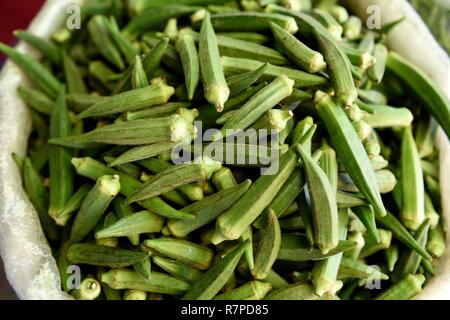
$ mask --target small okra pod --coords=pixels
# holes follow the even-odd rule
[[[400,212],[400,218],[403,224],[408,228],[412,230],[416,230],[422,224],[425,219],[424,187],[423,174],[420,161],[420,157],[412,133],[411,128],[405,128],[403,133],[401,151],[402,189],[403,198],[402,205],[402,209]]]
[[[382,44],[376,44],[374,48],[373,54],[376,60],[375,64],[371,67],[368,69],[367,74],[371,80],[375,82],[376,83],[381,83],[382,79],[383,79],[386,68],[386,64],[388,55],[388,49]]]
[[[224,256],[220,256],[209,270],[203,274],[201,278],[193,284],[189,291],[183,296],[183,300],[208,300],[213,299],[220,290],[221,290],[235,270],[238,263],[250,242],[246,241],[239,244],[230,252]]]
[[[149,279],[151,274],[151,259],[150,257],[151,253],[148,253],[146,258],[134,264],[133,265],[133,269],[139,274],[146,279]]]
[[[413,120],[413,116],[410,110],[406,108],[399,108],[381,105],[370,105],[376,112],[373,114],[364,113],[362,119],[373,128],[379,128],[402,127],[406,127],[410,126]]]
[[[283,75],[288,77],[293,80],[294,80],[296,88],[315,86],[327,83],[329,81],[322,76],[312,74],[292,68],[272,65],[269,65],[259,81],[271,81],[279,76]],[[230,76],[256,70],[265,64],[264,63],[256,60],[230,57],[226,56],[222,56],[221,61],[225,75]]]
[[[279,76],[268,85],[260,91],[239,109],[223,127],[220,132],[218,132],[210,138],[214,141],[219,140],[247,128],[257,121],[262,115],[291,94],[293,89],[294,81],[285,76]]]
[[[148,253],[142,252],[138,252],[94,244],[85,243],[75,244],[70,246],[67,252],[68,261],[74,264],[86,264],[90,265],[114,268],[121,268],[130,266],[148,257]]]
[[[109,30],[106,26],[109,22],[105,16],[97,15],[89,20],[87,27],[91,38],[96,47],[106,60],[118,68],[118,69],[123,70],[125,65],[119,50],[111,37]]]
[[[57,226],[50,216],[48,212],[49,200],[49,196],[47,191],[43,184],[43,183],[38,171],[35,169],[32,163],[29,158],[26,158],[23,163],[23,172],[24,188],[27,193],[29,198],[37,213],[41,224],[45,233],[49,239],[53,240],[57,240],[59,237],[59,231]]]
[[[401,255],[398,263],[392,275],[394,282],[399,280],[408,274],[416,274],[422,261],[422,257],[416,252],[408,248]],[[414,237],[419,244],[425,249],[427,243],[428,235],[430,228],[430,220],[426,219],[419,227],[415,233]]]
[[[147,77],[146,73],[143,67],[141,59],[137,54],[135,57],[132,75],[131,78],[132,88],[135,89],[140,89],[149,86],[149,81]]]
[[[155,83],[150,86],[132,90],[106,98],[90,107],[77,115],[76,119],[79,120],[86,118],[93,117],[107,116],[128,111],[134,111],[158,105],[167,103],[170,98],[174,93],[174,88],[161,83]]]
[[[333,296],[325,295],[321,297],[315,294],[314,289],[312,285],[305,283],[294,283],[286,287],[275,290],[265,297],[265,300],[329,300]]]
[[[364,70],[366,70],[372,67],[376,62],[376,58],[371,54],[362,50],[357,49],[345,46],[340,47],[347,56],[350,62],[354,65]]]
[[[79,211],[76,216],[72,226],[70,239],[74,242],[80,242],[90,233],[101,218],[110,203],[120,190],[119,176],[110,176],[106,175],[98,178],[95,186],[91,190],[83,201]]]
[[[244,254],[245,262],[247,265],[249,271],[253,270],[255,264],[254,260],[255,262],[253,251],[253,230],[251,226],[249,226],[246,231],[242,234],[239,240],[242,242],[248,241],[251,243],[247,247]]]
[[[72,291],[71,294],[75,299],[80,300],[93,300],[97,299],[101,292],[101,286],[99,282],[95,279],[91,277],[87,277],[80,283],[80,287]]]
[[[45,67],[40,63],[29,56],[19,52],[15,49],[8,46],[0,42],[0,52],[2,52],[17,64],[22,71],[26,74],[33,84],[50,98],[55,99],[58,95],[61,90],[62,85],[58,79]]]
[[[438,86],[434,84],[431,78],[418,68],[410,64],[399,55],[393,52],[390,52],[387,61],[387,69],[399,77],[402,81],[406,83],[418,97],[425,107],[440,124],[448,136],[450,136],[450,101],[444,93]]]
[[[270,64],[266,64],[261,65],[258,69],[233,76],[227,78],[227,83],[230,90],[230,97],[234,97],[243,92],[253,85],[253,84],[259,80],[266,70]]]
[[[150,250],[155,251],[163,255],[183,263],[200,270],[207,270],[211,265],[214,255],[211,249],[185,240],[166,237],[162,237],[157,239],[148,239],[143,242],[144,246]]]
[[[179,115],[168,116],[170,117],[142,119],[132,121],[120,122],[104,126],[78,136],[73,136],[51,139],[49,142],[54,144],[78,148],[85,148],[93,143],[97,143],[123,145],[146,145],[165,141],[172,142],[179,142],[190,141],[195,131],[195,127]]]
[[[141,119],[148,118],[153,118],[169,116],[181,108],[189,108],[193,105],[189,102],[169,102],[169,103],[151,107],[143,110],[126,112],[123,115],[124,120],[128,121]]]
[[[394,284],[379,295],[374,299],[379,300],[409,300],[422,291],[422,286],[426,279],[422,274],[413,275],[409,274],[402,279],[398,282]]]
[[[388,270],[391,272],[393,272],[396,265],[398,261],[400,253],[399,254],[399,249],[398,245],[394,242],[395,243],[391,243],[390,247],[385,250],[384,252],[384,256]]]
[[[179,143],[165,141],[160,142],[147,145],[139,146],[132,148],[128,150],[124,153],[115,158],[110,162],[109,161],[109,166],[113,167],[128,163],[146,159],[157,156],[166,152],[173,150]]]
[[[162,51],[161,62],[172,71],[179,75],[183,74],[183,69],[180,57],[175,47],[171,44],[167,44],[164,53]],[[144,42],[153,49],[161,43],[161,39],[147,35],[143,37]],[[165,73],[161,74],[166,77]]]
[[[216,296],[213,300],[260,300],[264,299],[265,295],[272,289],[272,285],[268,282],[256,281],[251,281],[238,288],[234,289],[230,291]]]
[[[322,54],[311,49],[303,43],[290,33],[285,30],[277,25],[271,22],[271,29],[277,43],[283,50],[288,57],[297,65],[303,69],[311,73],[316,73],[325,69],[327,65]]]
[[[207,101],[214,105],[218,112],[222,112],[224,108],[224,105],[228,99],[230,94],[230,90],[226,82],[221,62],[217,40],[211,21],[209,13],[206,14],[203,20],[200,34],[199,49],[200,68],[205,92],[205,97]]]
[[[348,172],[358,189],[372,205],[377,213],[383,216],[386,212],[381,198],[376,176],[366,152],[361,142],[353,128],[344,111],[334,103],[331,97],[321,92],[316,95],[316,107],[321,117],[325,122],[327,129],[330,133],[330,138],[332,143],[335,148],[338,155],[343,161]]]
[[[141,211],[125,217],[121,218],[114,223],[100,230],[95,233],[95,239],[101,239],[115,237],[129,237],[136,236],[141,234],[150,233],[155,233],[160,232],[164,224],[164,220],[159,216],[149,211]]]
[[[445,245],[445,234],[441,223],[439,223],[435,228],[430,229],[426,247],[427,251],[434,257],[438,258],[442,256],[444,254],[446,246]]]
[[[234,187],[225,189],[194,203],[184,208],[183,207],[183,212],[195,214],[195,218],[191,220],[169,220],[168,225],[172,234],[177,237],[184,237],[191,232],[200,228],[213,221],[217,216],[221,214],[235,203],[247,191],[251,184],[249,179]]]
[[[80,208],[83,201],[91,189],[91,187],[89,184],[85,184],[77,190],[67,202],[61,210],[54,218],[58,225],[62,225],[62,226],[66,225],[67,221],[72,217],[73,213],[77,211]]]
[[[261,236],[261,239],[255,254],[254,267],[250,270],[255,279],[262,280],[266,278],[272,267],[274,263],[277,258],[280,247],[281,236],[281,232],[280,227],[277,216],[275,214],[271,209],[269,212],[268,221],[264,230]]]
[[[200,67],[199,58],[196,46],[193,38],[189,33],[181,32],[178,36],[175,46],[180,56],[181,61],[183,66],[185,81],[186,89],[187,87],[188,100],[192,101],[199,82],[200,76]]]
[[[176,277],[181,278],[191,283],[195,283],[197,281],[202,277],[203,273],[197,269],[180,262],[160,256],[154,256],[152,259],[155,264],[162,269],[168,273]]]
[[[426,193],[425,194],[425,199],[424,197],[425,203],[425,217],[430,220],[430,229],[434,229],[439,223],[440,219],[440,216],[436,211],[430,196]]]
[[[145,291],[137,290],[131,289],[133,290],[125,290],[123,298],[125,300],[135,300],[133,301],[147,300],[147,294]]]
[[[367,280],[371,279],[388,280],[389,276],[381,272],[380,269],[373,266],[369,266],[363,262],[343,257],[340,264],[339,269],[339,273],[338,275],[339,279],[346,279],[350,278],[354,279],[354,278],[358,279]]]
[[[369,236],[376,242],[380,242],[380,237],[377,228],[376,229],[375,213],[372,207],[370,206],[359,206],[361,207],[356,207],[352,209],[352,210],[364,225],[367,230]]]
[[[324,260],[318,261],[315,264],[311,274],[311,280],[313,284],[316,295],[322,296],[327,293],[330,294],[334,294],[342,288],[343,283],[337,280],[338,273],[343,253],[339,253]],[[348,227],[347,229],[348,219],[348,209],[340,209],[338,215],[339,213],[339,239],[344,241],[347,237]]]
[[[49,215],[52,217],[56,217],[66,204],[72,195],[73,191],[73,178],[74,180],[73,168],[71,168],[70,162],[73,152],[68,148],[52,145],[49,148],[49,170],[52,187],[50,190]],[[65,139],[70,133],[72,129],[65,100],[65,89],[62,89],[57,99],[51,115],[49,132],[50,138]]]
[[[281,246],[279,254],[277,259],[279,260],[294,261],[298,262],[305,261],[313,261],[322,260],[330,257],[336,254],[350,250],[354,249],[357,244],[353,241],[341,240],[335,248],[330,250],[327,254],[323,254],[321,250],[316,248],[312,248],[308,240],[306,235],[290,234],[282,234],[281,241]]]
[[[38,112],[46,115],[50,115],[54,105],[54,101],[53,101],[45,94],[38,90],[32,89],[27,87],[19,86],[17,91],[21,99],[30,107],[34,110]]]
[[[125,27],[123,30],[124,35],[129,38],[134,40],[140,35],[149,30],[164,24],[168,19],[173,18],[180,18],[188,15],[198,10],[199,7],[185,5],[176,3],[172,4],[162,5],[154,10],[149,10],[144,14],[138,15],[131,19],[129,23]]]
[[[299,144],[296,148],[302,160],[312,205],[314,233],[314,242],[317,247],[321,249],[324,254],[336,247],[339,241],[339,233],[338,212],[336,200],[336,193],[333,189],[327,176],[318,164],[317,165]]]
[[[79,68],[69,55],[63,51],[62,54],[62,59],[65,78],[67,85],[68,93],[81,94],[87,94],[87,88],[82,75]]]
[[[344,30],[342,26],[339,23],[327,10],[319,9],[314,9],[311,13],[311,15],[325,27],[328,32],[333,38],[334,39],[339,41],[342,39],[342,35]]]
[[[392,214],[388,212],[385,217],[381,217],[378,215],[376,215],[376,219],[377,223],[381,225],[384,228],[391,231],[394,238],[395,238],[411,249],[415,251],[420,254],[423,258],[427,260],[431,260],[431,256],[428,253],[414,238],[411,234],[396,217]]]
[[[145,183],[134,193],[127,198],[125,202],[130,203],[140,201],[157,196],[168,191],[175,189],[178,187],[194,182],[199,182],[209,180],[214,172],[218,171],[221,167],[221,163],[213,160],[207,157],[203,157],[200,159],[195,160],[196,163],[175,166],[156,175],[149,181]]]
[[[364,238],[365,240],[365,244],[359,256],[359,258],[364,258],[370,256],[379,251],[384,250],[390,247],[391,242],[392,238],[392,232],[387,230],[382,229],[378,229],[379,238],[378,242],[373,239],[371,235],[369,238],[366,234]]]
[[[149,280],[143,277],[135,271],[124,269],[111,269],[111,270],[101,275],[101,282],[108,284],[113,289],[119,290],[124,289],[131,289],[140,290],[146,292],[167,294],[174,295],[178,295],[182,294],[188,290],[191,285],[187,282],[176,278],[156,271],[152,271]]]
[[[418,148],[420,157],[424,158],[432,154],[435,149],[435,144],[434,144],[438,126],[436,120],[430,116],[424,119],[419,119],[416,130],[415,134],[415,138],[416,144]]]
[[[108,19],[104,20],[104,26],[113,40],[115,44],[119,50],[125,58],[129,65],[132,65],[138,52],[131,42],[122,34],[120,30],[117,21],[113,16]]]
[[[266,31],[270,30],[270,22],[274,23],[293,34],[297,32],[298,28],[297,24],[293,18],[278,14],[262,12],[237,12],[239,13],[221,14],[216,14],[211,16],[211,23],[215,30],[220,31],[238,31],[251,32]]]
[[[350,62],[346,55],[331,37],[322,34],[316,31],[315,35],[322,53],[328,66],[327,70],[328,70],[332,84],[339,102],[340,102],[346,107],[351,107],[358,97],[358,92],[355,86],[350,66],[351,66]]]
[[[219,171],[215,172],[212,177],[212,181],[214,185],[218,191],[227,189],[235,187],[238,185],[236,181],[232,171],[228,168],[226,167],[222,167]]]
[[[47,40],[42,38],[35,35],[30,32],[22,30],[16,30],[13,34],[18,38],[29,44],[40,52],[43,56],[51,61],[55,65],[61,65],[61,56],[59,48],[53,43]]]
[[[120,196],[116,196],[112,203],[118,220],[128,217],[134,214],[134,212],[131,206],[126,205],[122,204],[124,199]],[[139,234],[134,234],[136,235],[131,235],[127,237],[131,244],[135,246],[139,245]]]
[[[355,16],[350,16],[348,20],[345,22],[344,27],[344,37],[349,40],[354,40],[360,37],[362,28],[362,21],[359,17]]]

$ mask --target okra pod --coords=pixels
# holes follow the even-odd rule
[[[64,226],[71,217],[75,211],[79,210],[83,201],[89,192],[92,186],[85,184],[77,190],[67,202],[61,210],[55,217],[55,221],[60,225]]]
[[[444,254],[445,250],[445,235],[442,224],[440,222],[437,226],[429,231],[429,235],[426,247],[427,251],[434,257],[438,258],[442,256]]]
[[[373,54],[376,60],[375,64],[373,66],[369,68],[367,73],[370,79],[375,82],[377,83],[381,83],[382,79],[383,79],[386,68],[386,64],[388,55],[388,51],[386,47],[382,44],[376,44],[373,51]]]
[[[338,274],[339,279],[353,278],[366,280],[371,279],[387,280],[390,278],[385,274],[380,271],[379,268],[375,268],[357,260],[355,260],[343,257],[339,269],[339,276]]]
[[[19,86],[17,91],[21,99],[30,107],[34,110],[41,113],[46,115],[50,115],[54,105],[54,102],[45,94],[37,90],[21,86]]]
[[[87,94],[87,88],[82,75],[79,68],[69,55],[63,51],[62,54],[62,61],[67,88],[69,94]]]
[[[234,97],[243,92],[252,86],[255,82],[259,80],[266,70],[268,66],[267,62],[254,71],[250,71],[237,75],[227,78],[227,83],[230,90],[230,97]]]
[[[414,275],[409,274],[400,281],[394,284],[379,295],[374,299],[379,300],[409,300],[422,291],[422,286],[425,281],[425,277],[422,274]]]
[[[247,283],[240,287],[230,291],[216,296],[213,300],[262,300],[268,292],[272,289],[272,285],[270,283],[259,281],[252,281]]]
[[[172,275],[176,277],[181,278],[191,283],[195,283],[197,281],[202,277],[203,273],[197,269],[196,269],[178,261],[170,259],[160,256],[153,256],[153,262],[162,269]]]
[[[135,57],[132,75],[131,78],[132,89],[140,89],[149,86],[149,83],[148,78],[142,64],[141,58],[137,55]]]
[[[60,65],[61,61],[61,55],[59,50],[57,46],[51,42],[35,35],[30,32],[23,30],[16,30],[13,34],[18,38],[25,42],[29,44],[40,52],[43,56],[51,61],[55,65]]]
[[[187,90],[188,96],[189,101],[192,101],[195,92],[200,78],[200,69],[199,58],[194,40],[192,36],[187,33],[180,33],[177,40],[175,45],[180,57],[183,66],[185,78],[185,82]]]

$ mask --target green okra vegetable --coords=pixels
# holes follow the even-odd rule
[[[195,282],[189,290],[183,297],[184,300],[206,300],[214,298],[219,291],[220,291],[236,268],[236,267],[246,248],[249,244],[249,242],[245,241],[236,246],[231,252],[224,256],[220,256],[218,259],[207,272],[205,272],[199,280]]]
[[[428,240],[426,246],[427,251],[434,257],[440,257],[444,254],[445,248],[445,234],[441,223],[440,223],[434,228],[433,228],[429,231]]]
[[[114,248],[92,244],[74,244],[67,250],[67,257],[70,262],[74,264],[85,264],[115,268],[121,268],[130,266],[148,257],[148,253],[142,252],[136,252],[129,250]]]
[[[160,272],[152,271],[149,279],[146,279],[136,272],[131,270],[123,269],[111,269],[111,270],[101,275],[101,282],[108,284],[112,288],[117,290],[126,289],[133,289],[151,293],[160,293],[165,294],[180,295],[187,291],[191,285],[187,282],[165,274]]]
[[[178,261],[170,259],[160,256],[154,256],[152,259],[155,264],[162,269],[172,275],[183,279],[189,282],[194,283],[202,277],[203,273],[197,269],[196,269]]]
[[[191,266],[200,270],[208,270],[211,265],[213,257],[213,251],[207,247],[201,246],[191,242],[174,238],[162,237],[163,238],[145,240],[143,243],[145,247],[173,259]]]
[[[99,282],[95,279],[91,277],[87,277],[80,283],[79,288],[74,289],[71,293],[71,294],[75,299],[80,300],[94,300],[100,295],[101,291],[101,286]]]
[[[408,274],[404,278],[387,289],[382,293],[375,298],[377,300],[408,300],[410,299],[422,291],[422,286],[425,281],[425,277],[421,274],[415,275]]]
[[[300,283],[294,283],[286,287],[278,289],[273,291],[265,297],[265,300],[324,300],[332,297],[325,295],[320,297],[314,293],[314,289],[312,285],[308,284]]]
[[[14,36],[24,41],[32,46],[38,50],[43,56],[47,58],[55,65],[61,65],[61,55],[59,50],[57,46],[51,42],[33,34],[33,33],[27,31],[21,30],[14,31]]]
[[[200,78],[200,67],[199,58],[194,40],[192,36],[187,33],[180,33],[177,40],[175,45],[181,59],[185,76],[185,82],[187,90],[188,96],[189,101],[192,101],[195,92]]]
[[[202,23],[200,34],[199,49],[200,69],[205,92],[205,97],[208,102],[215,106],[215,108],[218,112],[222,112],[224,108],[224,105],[228,99],[230,94],[230,90],[226,82],[222,65],[220,62],[220,55],[216,36],[211,21],[209,13],[206,13]]]
[[[230,291],[216,296],[213,300],[262,300],[268,292],[272,289],[272,285],[270,283],[259,281],[252,281],[247,283],[240,287]]]
[[[17,91],[22,100],[30,107],[34,110],[43,114],[50,115],[54,105],[54,103],[48,96],[41,92],[41,91],[22,86],[19,86]]]
[[[364,240],[365,240],[365,244],[359,256],[359,258],[365,258],[372,255],[377,252],[389,248],[391,243],[392,237],[392,232],[388,230],[380,229],[378,229],[377,232],[379,235],[379,240],[377,241],[372,238],[365,235]]]
[[[259,80],[264,73],[268,67],[268,64],[266,63],[254,71],[250,71],[227,78],[227,84],[230,90],[230,97],[234,97],[243,92],[253,85],[257,81]]]
[[[359,206],[361,207],[356,207],[351,210],[356,214],[367,230],[368,234],[373,238],[371,239],[376,241],[374,242],[380,242],[380,237],[378,231],[376,227],[375,214],[372,207],[370,206]]]
[[[391,272],[393,272],[396,265],[398,261],[400,253],[399,252],[399,248],[397,244],[395,243],[391,243],[391,246],[384,251],[384,255],[388,269]]]
[[[331,36],[336,40],[341,40],[344,29],[328,11],[320,9],[314,9],[311,14],[318,21],[323,25]]]
[[[162,50],[163,47],[165,49],[157,55],[161,54],[160,61],[162,64],[177,74],[182,74],[183,72],[182,63],[179,55],[175,47],[169,43],[168,44],[160,43],[165,39],[161,40],[158,38],[147,35],[142,38],[150,48],[155,49],[160,45]],[[169,40],[167,37],[165,41]]]
[[[386,64],[388,55],[388,51],[386,47],[382,44],[376,44],[373,50],[373,54],[376,60],[375,64],[371,67],[368,70],[368,75],[371,80],[379,84],[382,80],[386,69]]]
[[[81,94],[87,94],[87,88],[85,84],[80,70],[76,64],[68,54],[63,51],[62,54],[62,62],[64,70],[65,78],[66,80],[68,93]]]
[[[41,90],[52,99],[56,98],[61,89],[62,84],[60,82],[51,72],[40,63],[32,58],[0,42],[0,51],[14,61],[24,73],[28,76],[31,81],[37,88]]]
[[[158,174],[150,180],[142,185],[138,190],[126,199],[126,203],[131,204],[129,203],[140,201],[157,196],[163,193],[193,182],[201,182],[210,179],[213,173],[221,169],[221,165],[222,164],[207,157],[202,157],[204,158],[194,160],[194,163],[175,166]]]
[[[354,130],[346,116],[343,110],[336,106],[330,97],[321,93],[316,96],[317,103],[316,107],[321,117],[325,122],[328,130],[332,133],[330,138],[337,153],[345,162],[345,166],[359,190],[373,206],[377,213],[383,216],[386,212],[380,194],[374,171],[371,166],[370,162],[364,149]]]
[[[114,223],[100,230],[95,233],[95,239],[101,239],[113,237],[128,237],[137,236],[141,234],[149,233],[153,233],[161,231],[164,221],[161,217],[149,211],[141,211],[128,216],[122,218],[118,220]]]
[[[144,88],[150,85],[149,84],[148,78],[142,64],[141,58],[137,55],[135,57],[132,75],[131,77],[132,89],[136,89]]]
[[[400,219],[406,227],[412,230],[416,230],[422,224],[425,219],[424,184],[422,168],[420,162],[420,157],[410,128],[405,128],[403,134],[401,148],[401,162],[402,180],[401,184],[402,188],[402,209],[400,212]]]
[[[118,49],[124,57],[129,64],[133,63],[138,52],[131,42],[122,34],[120,30],[117,22],[114,17],[109,17],[111,19],[103,21],[103,25],[109,34],[109,35],[113,40]]]
[[[343,257],[339,269],[339,273],[338,277],[341,279],[351,278],[362,279],[366,280],[371,279],[387,280],[390,278],[386,274],[382,273],[379,269],[373,266],[370,266],[360,261],[347,258]]]
[[[90,233],[102,216],[110,203],[119,192],[121,187],[119,180],[120,180],[119,176],[110,176],[106,175],[98,178],[95,186],[91,190],[83,201],[79,211],[76,216],[72,226],[70,239],[74,242],[80,242]]]
[[[80,209],[82,203],[85,198],[89,192],[91,188],[90,184],[85,184],[79,188],[72,196],[67,202],[63,208],[58,213],[55,217],[56,222],[61,225],[65,225],[69,219],[70,219],[74,212]]]
[[[312,74],[292,68],[272,65],[268,65],[266,70],[260,79],[262,81],[270,81],[279,76],[284,75],[295,81],[295,87],[298,88],[321,85],[326,83],[327,79],[319,75]],[[221,56],[221,62],[225,75],[230,76],[242,73],[256,70],[261,67],[265,63],[256,60],[240,58],[236,58],[225,56]]]
[[[374,128],[402,127],[406,127],[410,126],[413,120],[413,116],[410,110],[406,108],[396,108],[387,106],[377,105],[371,105],[375,112],[374,114],[364,114],[363,118],[365,122]]]

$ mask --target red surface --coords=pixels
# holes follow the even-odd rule
[[[37,13],[44,2],[44,0],[0,0],[0,42],[8,44],[14,44],[14,39],[12,32],[17,29],[23,29],[27,28],[32,19]],[[0,61],[3,57],[0,53]]]

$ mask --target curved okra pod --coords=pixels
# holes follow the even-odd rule
[[[181,142],[190,141],[195,133],[195,127],[181,116],[177,115],[167,116],[169,117],[142,119],[131,121],[120,122],[104,126],[83,134],[75,136],[69,136],[48,140],[52,144],[78,148],[85,148],[90,146],[94,143],[99,143],[121,145],[146,145],[165,141],[169,142]]]
[[[34,85],[44,93],[50,97],[51,99],[55,99],[61,90],[62,85],[58,79],[46,68],[40,63],[27,55],[23,54],[12,48],[0,42],[0,51],[14,61],[19,67],[29,78]]]
[[[252,281],[245,284],[238,288],[234,289],[230,291],[216,296],[213,300],[260,300],[264,299],[265,295],[272,289],[272,285],[268,282],[256,281]]]
[[[233,76],[227,78],[227,83],[230,90],[230,97],[234,97],[243,92],[252,86],[256,82],[259,80],[269,66],[270,65],[266,63],[257,69],[253,71],[249,71],[244,73]]]
[[[152,259],[155,264],[162,269],[168,273],[178,278],[181,278],[191,283],[195,283],[197,281],[202,277],[203,273],[200,271],[181,262],[160,256],[154,256]]]
[[[414,275],[410,274],[404,277],[404,278],[387,289],[382,293],[375,298],[377,300],[409,300],[422,291],[422,286],[426,279],[422,274]]]
[[[142,252],[136,252],[129,250],[115,248],[93,244],[84,243],[74,244],[70,246],[67,252],[68,261],[74,264],[84,264],[114,268],[121,268],[130,266],[143,260],[148,257],[148,253]]]
[[[281,237],[281,232],[280,227],[277,216],[275,214],[271,209],[269,212],[268,221],[264,230],[263,231],[258,247],[255,254],[254,267],[250,270],[255,279],[261,280],[265,279],[272,268],[274,263],[277,258],[280,247]]]
[[[246,241],[239,244],[230,252],[224,256],[220,256],[218,260],[216,260],[212,267],[205,273],[202,276],[198,281],[193,284],[189,291],[183,296],[183,300],[209,300],[215,297],[218,292],[222,289],[234,271],[247,246],[249,245],[249,241]]]
[[[214,255],[212,250],[207,247],[203,246],[184,240],[166,237],[160,237],[162,238],[144,240],[143,244],[145,248],[181,262],[200,270],[207,270],[210,268]]]
[[[191,102],[194,96],[200,77],[200,67],[199,58],[196,46],[193,38],[189,33],[181,32],[178,36],[175,46],[180,56],[183,67],[185,79],[185,84],[187,89],[188,99]]]
[[[108,167],[105,165],[91,158],[88,157],[84,158],[72,158],[72,164],[75,168],[78,174],[93,180],[97,180],[101,175],[117,175],[120,177],[121,185],[120,191],[122,195],[126,196],[126,197],[130,195],[141,186],[141,182],[137,179],[129,175]],[[191,215],[181,211],[177,210],[170,206],[158,197],[139,202],[139,205],[148,210],[164,217],[179,219],[189,219]]]
[[[423,171],[421,167],[420,158],[412,133],[411,128],[405,128],[403,133],[401,149],[401,171],[402,200],[402,208],[400,212],[400,219],[406,227],[412,230],[416,230],[422,224],[425,219],[425,208]]]
[[[184,293],[190,288],[190,284],[187,282],[179,279],[156,271],[152,271],[149,280],[143,277],[135,271],[124,269],[111,269],[111,270],[101,275],[101,282],[108,284],[113,289],[119,290],[126,289],[131,289],[140,290],[146,292],[179,295]]]
[[[116,95],[107,98],[93,105],[76,116],[76,120],[80,120],[85,118],[96,117],[111,115],[128,111],[135,111],[153,106],[167,103],[170,98],[174,93],[174,88],[161,83],[155,83],[150,86],[132,90]]]
[[[315,35],[322,53],[328,66],[327,70],[328,70],[332,84],[339,102],[340,102],[347,108],[351,108],[358,97],[358,92],[355,86],[350,66],[351,66],[350,62],[345,54],[332,38],[316,31]]]
[[[106,25],[110,23],[105,16],[97,15],[90,19],[87,25],[88,30],[91,38],[93,42],[99,51],[104,57],[108,61],[119,69],[123,70],[125,66],[124,62],[120,53],[114,42]]]
[[[316,95],[316,107],[321,117],[325,122],[327,129],[330,133],[330,139],[338,155],[342,160],[348,172],[358,189],[362,194],[373,206],[376,212],[382,216],[386,215],[386,211],[383,204],[375,174],[365,150],[359,138],[353,128],[344,111],[332,101],[331,97],[319,91]]]
[[[52,217],[56,217],[63,208],[72,195],[73,191],[73,180],[74,178],[73,169],[70,164],[70,160],[73,154],[72,150],[59,146],[51,145],[49,148],[49,170],[52,187],[50,190],[49,215]],[[64,139],[71,133],[71,125],[65,99],[65,89],[63,88],[58,97],[52,112],[50,119],[50,125],[49,134],[51,139]]]
[[[326,78],[318,75],[312,74],[292,68],[272,65],[268,65],[267,69],[264,72],[259,81],[270,81],[282,75],[286,76],[293,80],[294,80],[296,88],[315,86],[324,84],[328,82]],[[225,75],[230,76],[256,70],[265,64],[264,63],[256,60],[230,57],[226,56],[222,56],[221,61]]]
[[[115,237],[128,237],[137,236],[141,234],[150,233],[155,233],[160,232],[164,224],[164,220],[159,216],[149,211],[140,211],[142,212],[133,213],[132,215],[121,218],[114,223],[102,229],[98,230],[95,234],[95,239],[101,239]]]
[[[112,200],[120,192],[120,187],[119,176],[113,176],[105,175],[98,178],[96,184],[87,195],[82,204],[79,211],[76,216],[72,226],[70,238],[71,242],[80,242],[90,233],[101,218]]]
[[[56,240],[59,238],[59,231],[57,226],[50,215],[48,211],[49,201],[49,196],[47,191],[42,182],[42,180],[37,170],[34,168],[32,163],[29,158],[26,158],[23,163],[23,169],[22,171],[25,191],[27,192],[29,198],[35,209],[38,214],[39,219],[45,233],[49,239]]]
[[[333,189],[327,176],[323,170],[313,160],[300,145],[296,145],[296,150],[299,154],[302,160],[312,205],[312,212],[314,231],[314,244],[325,254],[336,247],[339,241],[339,233],[338,212],[336,198],[336,193]]]
[[[195,160],[197,163],[175,166],[156,175],[149,181],[145,183],[135,192],[126,199],[126,203],[130,203],[143,200],[154,197],[171,190],[190,183],[204,181],[210,179],[213,173],[221,169],[221,163],[206,157],[204,157],[199,160]]]
[[[393,52],[390,52],[387,60],[387,69],[392,72],[400,78],[407,84],[423,103],[425,108],[430,112],[443,128],[449,138],[450,136],[450,102],[446,95],[442,91],[433,81],[431,78],[418,68],[410,64],[399,55]]]
[[[228,88],[222,66],[220,62],[220,57],[217,40],[211,21],[209,13],[206,14],[203,20],[200,34],[199,49],[200,68],[205,91],[205,97],[207,101],[214,105],[218,112],[222,112],[224,108],[224,105],[228,99],[230,94],[230,89]]]
[[[260,91],[239,109],[236,111],[222,128],[220,132],[218,132],[210,138],[215,141],[236,133],[247,128],[257,121],[263,114],[292,93],[294,81],[285,76],[279,76],[268,85]]]

